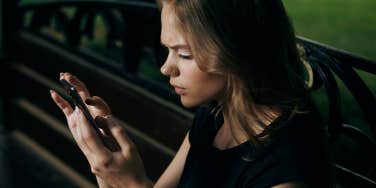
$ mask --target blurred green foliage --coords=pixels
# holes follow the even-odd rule
[[[297,35],[299,35],[349,52],[353,54],[358,55],[376,61],[376,0],[348,0],[344,1],[340,0],[284,0],[285,7],[294,25]],[[359,107],[354,99],[343,83],[338,80],[341,96],[341,105],[346,106],[343,110],[346,121],[351,124],[357,125],[365,129],[365,124]],[[376,76],[362,71],[357,71],[366,83],[376,97]],[[315,95],[315,100],[321,109],[320,111],[326,113],[327,99],[322,96],[322,90]]]
[[[344,1],[340,0],[284,0],[285,6],[295,26],[297,34],[336,47],[359,55],[371,59],[376,60],[376,11],[376,0],[348,0]]]

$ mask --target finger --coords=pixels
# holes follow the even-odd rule
[[[88,97],[90,97],[90,93],[87,88],[85,84],[75,76],[71,74],[66,72],[67,73],[63,73],[63,79],[67,80],[70,83],[75,87],[82,98],[85,99]]]
[[[50,93],[51,97],[53,100],[63,112],[66,117],[68,117],[73,111],[73,110],[70,104],[64,99],[55,91],[54,90],[50,90]]]
[[[95,119],[96,124],[102,131],[103,129],[103,135],[107,136],[111,135],[111,132],[108,127],[106,120],[103,116],[96,116]]]
[[[85,101],[86,104],[93,106],[108,106],[106,102],[100,97],[98,96],[91,96],[93,97],[88,97]]]
[[[116,140],[109,129],[105,118],[101,116],[96,116],[95,120],[97,124],[97,126],[101,128],[103,135],[104,135],[103,140],[105,142],[105,146],[111,151],[113,152],[118,151],[122,150],[121,149],[119,145],[116,141]]]
[[[104,146],[103,142],[92,126],[89,123],[84,115],[80,109],[78,113],[79,115],[80,122],[83,122],[79,127],[81,135],[84,141],[87,145],[90,151],[92,152],[99,157],[105,157],[109,155],[109,150]]]
[[[126,133],[125,128],[115,122],[112,116],[106,116],[106,121],[109,129],[119,145],[120,145],[122,151],[129,151],[129,149],[133,146],[133,142],[131,141]]]
[[[80,149],[88,159],[89,161],[91,151],[90,150],[85,142],[84,138],[81,133],[79,128],[78,128],[80,123],[81,123],[79,118],[79,109],[80,108],[76,107],[72,115],[69,117],[68,122],[68,126],[73,136],[73,137],[77,144]]]
[[[107,103],[101,98],[97,96],[93,96],[86,99],[85,102],[92,111],[93,109],[94,116],[105,116],[111,114],[111,110]],[[95,108],[90,108],[93,107]]]

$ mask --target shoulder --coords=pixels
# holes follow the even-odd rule
[[[317,172],[316,167],[321,164],[326,165],[330,162],[329,151],[328,135],[322,124],[321,120],[317,119],[317,115],[310,113],[305,114],[297,114],[286,123],[286,126],[277,131],[269,147],[270,152],[269,156],[271,156],[282,165],[291,166],[303,173],[313,173]]]
[[[328,150],[328,146],[326,133],[319,121],[314,120],[312,114],[300,114],[291,119],[282,127],[274,133],[271,143],[267,146],[265,150],[255,162],[252,166],[259,172],[258,177],[252,181],[249,181],[253,186],[260,185],[260,187],[270,187],[276,185],[283,184],[287,182],[303,182],[312,187],[330,187],[331,181],[331,173],[330,158]],[[256,173],[250,170],[249,174]]]

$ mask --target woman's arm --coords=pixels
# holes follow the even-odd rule
[[[164,172],[160,177],[156,183],[154,187],[157,188],[173,188],[177,186],[181,177],[185,163],[186,159],[190,146],[190,144],[188,138],[189,132],[188,132],[184,139],[184,140],[177,153],[172,161]]]

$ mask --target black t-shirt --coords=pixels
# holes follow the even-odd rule
[[[235,147],[223,150],[220,150],[213,146],[213,141],[218,130],[223,123],[223,117],[219,117],[215,118],[206,108],[200,108],[196,114],[194,121],[189,134],[189,139],[191,146],[186,161],[182,176],[178,186],[180,188],[196,188],[200,187],[211,188],[217,188],[224,187],[228,188],[239,187],[244,187],[265,188],[287,182],[296,181],[303,182],[310,187],[332,187],[331,172],[328,155],[325,130],[318,119],[313,113],[297,114],[292,117],[288,113],[284,113],[270,124],[268,127],[274,128],[270,141],[266,144],[262,152],[255,152],[250,142],[245,142]]]

